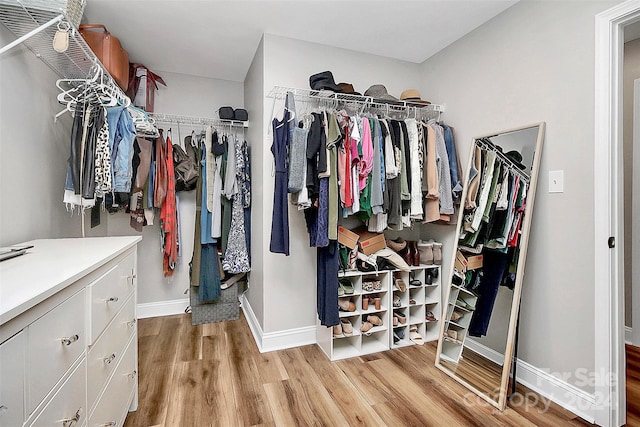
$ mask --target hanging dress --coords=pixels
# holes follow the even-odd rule
[[[250,271],[249,257],[245,237],[244,212],[244,198],[243,191],[245,187],[243,182],[245,169],[243,151],[242,147],[236,138],[235,143],[234,157],[229,157],[228,162],[235,162],[235,166],[233,169],[236,173],[235,179],[236,183],[235,187],[237,192],[233,195],[232,208],[232,217],[230,231],[226,250],[223,262],[223,269],[232,274],[244,273]]]
[[[288,211],[287,193],[288,187],[287,158],[287,154],[289,143],[289,128],[287,124],[290,118],[290,113],[285,111],[282,122],[274,118],[272,123],[273,129],[273,142],[271,148],[275,163],[275,179],[274,196],[270,242],[269,250],[273,253],[283,253],[288,256],[290,254],[289,249],[289,234]]]

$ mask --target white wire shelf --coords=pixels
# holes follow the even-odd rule
[[[66,52],[60,53],[55,51],[52,45],[54,36],[57,30],[56,25],[44,26],[56,20],[70,22],[65,14],[59,11],[41,9],[26,6],[25,2],[6,0],[0,0],[0,22],[4,25],[18,38],[22,37],[41,27],[40,31],[32,35],[27,39],[22,41],[31,51],[61,78],[69,78],[86,79],[93,75],[92,68],[97,65],[104,68],[100,62],[74,26],[70,24],[69,35],[69,46]],[[106,68],[104,72],[108,75]]]
[[[172,123],[190,125],[210,125],[214,127],[235,127],[248,128],[249,124],[248,121],[242,121],[226,120],[210,118],[189,116],[157,113],[149,113],[149,116],[157,123],[166,123],[164,124]]]
[[[296,101],[317,101],[319,104],[340,107],[353,107],[358,108],[362,111],[367,110],[374,110],[383,113],[392,114],[403,113],[409,116],[422,116],[434,114],[438,116],[445,111],[445,106],[438,104],[424,104],[405,101],[387,101],[367,96],[339,93],[326,90],[317,90],[274,86],[266,97],[277,99],[284,99],[289,91],[293,94]]]

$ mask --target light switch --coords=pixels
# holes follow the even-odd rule
[[[556,171],[549,171],[549,193],[562,193],[564,190],[564,170],[558,170]]]

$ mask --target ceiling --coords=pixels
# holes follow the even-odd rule
[[[271,34],[420,63],[517,2],[519,0],[423,0],[375,1],[353,0],[331,1],[309,0],[285,1],[251,0],[87,0],[84,19],[89,23],[102,23],[120,40],[129,53],[131,61],[142,63],[152,70],[186,74],[243,82],[263,33]]]

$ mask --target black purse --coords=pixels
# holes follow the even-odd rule
[[[228,106],[224,106],[219,109],[218,114],[219,114],[219,118],[223,120],[233,120],[234,118],[234,110],[233,108]]]

